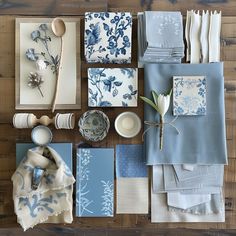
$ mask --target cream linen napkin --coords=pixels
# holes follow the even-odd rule
[[[12,177],[13,187],[13,196],[15,212],[17,216],[17,220],[24,230],[31,228],[40,223],[70,223],[73,221],[72,210],[73,200],[72,202],[73,184],[75,180],[70,170],[55,150],[49,147],[38,147],[33,149],[29,149],[26,156],[19,165]],[[32,177],[35,166],[44,169],[44,173],[37,189],[35,190],[32,189]]]

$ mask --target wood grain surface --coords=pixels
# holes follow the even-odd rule
[[[126,0],[110,0],[106,1],[94,0],[43,0],[39,1],[31,0],[0,0],[0,124],[0,235],[21,235],[23,231],[16,222],[13,206],[11,176],[15,170],[15,142],[30,142],[30,130],[17,130],[12,127],[12,117],[15,112],[15,68],[14,64],[15,60],[15,19],[18,15],[33,16],[45,16],[66,15],[77,16],[81,15],[86,11],[104,10],[115,11],[130,11],[135,15],[138,11],[151,10],[180,10],[184,15],[187,9],[197,9],[222,10],[223,15],[221,40],[222,44],[221,55],[221,60],[225,62],[225,91],[226,113],[227,141],[229,165],[225,167],[225,178],[226,222],[218,224],[210,223],[180,223],[150,224],[150,215],[117,215],[113,218],[75,218],[72,225],[40,225],[28,231],[23,235],[97,235],[128,235],[168,235],[172,236],[179,235],[186,236],[215,235],[236,235],[236,119],[236,0]],[[103,110],[109,116],[112,126],[107,138],[94,146],[111,147],[118,143],[141,143],[141,135],[129,140],[119,137],[115,132],[113,123],[116,116],[125,110],[121,108],[108,108]],[[56,130],[52,127],[54,142],[74,142],[74,165],[75,163],[75,151],[77,144],[83,140],[77,127],[73,130]],[[89,65],[84,62],[84,58],[82,55],[82,110],[75,111],[76,121],[87,108],[87,69]],[[137,67],[137,21],[134,19],[133,36],[133,56],[132,67]],[[129,108],[143,118],[143,104],[140,100],[137,108]],[[139,70],[139,93],[143,95],[143,70]],[[38,116],[45,115],[53,116],[49,111],[31,111]],[[83,33],[82,35],[81,51],[83,52]],[[82,19],[81,32],[84,24]]]

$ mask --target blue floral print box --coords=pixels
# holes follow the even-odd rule
[[[173,111],[174,115],[206,115],[206,77],[204,76],[174,76],[173,79]]]
[[[119,12],[115,13],[107,12],[86,12],[85,15],[85,44],[84,48],[86,61],[90,63],[116,63],[120,64],[125,63],[131,63],[131,47],[132,25],[132,17],[130,13],[126,12]]]
[[[138,85],[138,76],[137,69],[133,68],[88,68],[88,106],[91,107],[137,107]]]

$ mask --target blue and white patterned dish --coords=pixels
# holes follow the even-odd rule
[[[173,79],[173,112],[175,116],[178,115],[206,115],[206,77],[204,76],[174,76]]]
[[[101,111],[97,110],[90,110],[86,112],[80,117],[78,124],[81,135],[87,140],[95,142],[103,140],[107,135],[110,127],[110,123],[109,119],[106,115],[106,114]]]
[[[117,107],[137,107],[138,84],[137,73],[137,69],[133,68],[88,68],[88,107],[110,107],[112,106]]]
[[[131,47],[132,25],[132,18],[131,13],[127,12],[116,12],[118,13],[110,12],[86,12],[85,15],[85,33],[84,31],[85,42],[84,51],[86,60],[90,63],[116,63],[120,64],[125,63],[131,63]]]

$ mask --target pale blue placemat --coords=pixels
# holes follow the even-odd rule
[[[72,143],[52,143],[48,145],[50,147],[57,151],[58,153],[62,158],[65,162],[68,167],[73,171],[72,166]],[[18,166],[20,162],[25,156],[27,152],[27,150],[32,148],[36,147],[36,145],[32,143],[16,143],[16,166]]]

